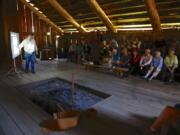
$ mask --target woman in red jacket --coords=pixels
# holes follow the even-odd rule
[[[131,59],[130,60],[130,71],[129,69],[130,73],[130,74],[137,75],[139,72],[139,64],[141,57],[139,54],[137,50],[133,50]]]
[[[180,118],[180,104],[176,104],[174,107],[168,106],[164,109],[160,115],[156,120],[150,127],[150,129],[149,129],[151,133],[155,132],[160,129],[163,125],[172,124],[173,124],[174,128],[175,127],[179,126],[177,125],[178,121]]]

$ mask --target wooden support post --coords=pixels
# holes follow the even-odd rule
[[[82,33],[86,33],[86,29],[75,20],[62,6],[55,0],[48,0],[48,1],[52,6],[53,7],[58,11],[58,13],[71,23],[75,28],[77,28],[78,31]]]
[[[145,3],[150,16],[152,26],[153,30],[153,32],[158,38],[159,36],[157,35],[161,35],[161,31],[162,31],[161,27],[161,23],[160,19],[156,5],[155,0],[145,0]]]
[[[32,6],[27,2],[25,1],[27,0],[19,0],[32,11],[40,18],[48,24],[57,30],[58,32],[63,33],[64,31],[59,27],[55,24],[42,14],[38,11]]]
[[[0,68],[5,67],[5,69],[11,68],[12,64],[11,48],[10,33],[11,32],[18,32],[19,34],[19,14],[17,6],[18,4],[17,0],[0,0],[0,30],[1,28],[0,37],[0,54],[1,58],[0,63]],[[21,67],[21,59],[17,59],[17,67]]]
[[[111,21],[100,6],[97,2],[96,0],[87,0],[87,2],[90,6],[97,14],[102,21],[103,21],[105,25],[110,31],[115,32],[115,30],[112,22]]]

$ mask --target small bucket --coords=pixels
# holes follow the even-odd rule
[[[44,122],[40,123],[40,125],[43,131],[47,132],[48,131],[62,131],[67,130],[71,128],[76,127],[79,121],[80,113],[76,111],[66,111],[64,112],[59,112],[55,114],[57,117],[58,118],[42,121]]]

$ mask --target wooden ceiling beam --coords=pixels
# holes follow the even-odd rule
[[[82,33],[83,33],[87,32],[85,28],[76,21],[64,8],[55,0],[49,0],[47,1],[51,4],[52,8],[53,6],[55,10],[56,9],[60,15],[64,17],[66,19],[76,28],[77,28],[78,31]]]
[[[155,32],[158,34],[161,33],[162,28],[161,27],[161,23],[158,11],[156,5],[155,1],[153,0],[145,0],[145,3],[150,16],[150,18],[153,30]]]
[[[146,14],[147,12],[147,10],[143,10],[141,11],[131,12],[118,14],[118,13],[110,15],[108,15],[109,18],[118,17],[124,17],[137,15]],[[172,11],[170,12],[175,12],[180,13],[178,12],[180,9],[180,7],[172,7],[174,8],[162,9],[157,10],[160,12],[166,13],[167,16],[167,13],[166,12]],[[75,19],[78,21],[89,21],[87,20],[91,21],[95,21],[94,20],[99,18],[96,16],[94,17],[89,17],[85,18],[85,17],[82,19]],[[67,21],[62,21],[59,23],[63,23],[61,24],[66,23],[67,23]]]
[[[31,6],[30,3],[26,2],[26,0],[20,0],[20,2],[21,2],[27,7],[35,14],[41,19],[51,26],[51,27],[55,28],[58,32],[63,33],[64,31],[50,20],[44,15],[37,10],[36,11],[35,7]]]
[[[132,9],[136,11],[137,9],[144,8],[141,10],[140,11],[144,10],[142,11],[144,11],[145,4],[144,6],[143,2],[141,5],[137,5],[124,7],[116,8],[107,9],[104,11],[109,12],[117,12],[121,10],[125,10],[125,12],[128,12],[126,10],[130,10],[129,13]],[[172,3],[173,4],[177,1],[174,0],[172,1],[168,2],[170,1],[158,2],[156,2],[156,5],[161,6],[167,5]],[[84,13],[82,13],[84,14],[80,16],[84,17],[89,16],[93,14],[94,13],[88,12]],[[165,8],[167,9],[159,9],[162,10],[169,10],[169,8]],[[102,8],[102,5],[101,6]]]
[[[97,2],[96,0],[87,0],[87,2],[90,6],[97,14],[102,21],[103,21],[105,25],[110,31],[115,32],[115,29],[112,22],[111,21],[100,6]]]

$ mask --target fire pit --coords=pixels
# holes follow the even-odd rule
[[[90,107],[110,96],[110,95],[83,86],[69,82],[65,80],[58,78],[53,78],[45,80],[16,87],[34,103],[39,106],[47,112],[54,116],[54,118],[52,119],[46,120],[40,123],[40,127],[41,127],[43,131],[61,131],[69,129],[74,127],[78,125],[80,113],[82,111],[89,110]],[[95,111],[90,109],[91,111],[87,114],[92,115],[96,115]],[[62,112],[59,111],[60,108]]]
[[[44,80],[16,87],[19,90],[25,95],[34,103],[39,106],[46,111],[51,114],[55,113],[58,111],[57,106],[58,105],[62,106],[65,110],[73,110],[82,111],[86,110],[90,108],[97,103],[102,101],[110,96],[108,94],[92,89],[76,84],[74,86],[74,91],[72,94],[72,83],[68,81],[58,78],[52,78],[50,79]]]

